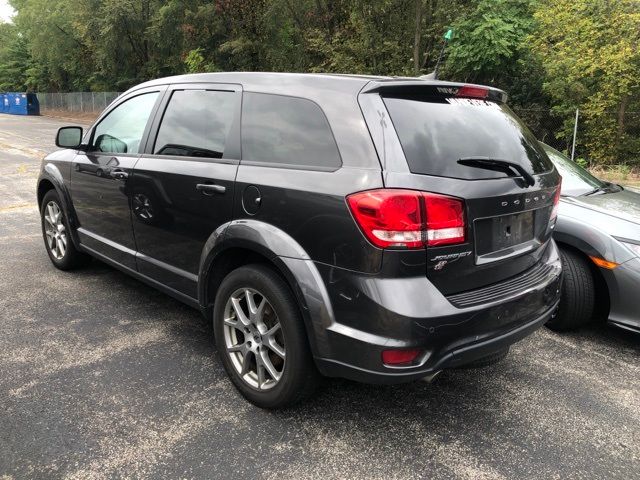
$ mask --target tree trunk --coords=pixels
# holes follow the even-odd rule
[[[423,7],[422,0],[415,0],[416,11],[415,20],[415,24],[414,45],[413,52],[414,74],[419,76],[421,65],[420,58],[422,26],[422,19]]]
[[[622,99],[618,109],[617,122],[617,137],[619,140],[624,133],[625,127],[624,123],[626,110],[630,99],[630,95],[625,95]]]

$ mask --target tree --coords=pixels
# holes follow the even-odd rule
[[[553,99],[555,111],[565,114],[575,111],[575,107],[580,107],[586,126],[585,136],[586,144],[595,160],[604,163],[611,163],[618,159],[640,162],[640,142],[637,136],[632,139],[628,132],[637,127],[640,119],[636,118],[634,126],[627,123],[627,114],[629,107],[640,108],[639,98],[640,94],[640,11],[637,0],[553,0],[539,3],[534,14],[537,26],[530,40],[545,69],[546,75],[543,88]],[[571,128],[568,121],[564,129]]]

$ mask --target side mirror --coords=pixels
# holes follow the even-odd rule
[[[80,146],[82,141],[83,131],[82,127],[71,126],[63,127],[58,130],[55,143],[57,147],[64,148],[76,148]]]

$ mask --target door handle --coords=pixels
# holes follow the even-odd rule
[[[196,184],[196,189],[205,195],[212,195],[215,193],[224,194],[226,190],[225,186],[214,184]]]
[[[128,173],[122,170],[118,169],[114,169],[109,172],[110,176],[115,179],[121,180],[125,180],[129,177]]]

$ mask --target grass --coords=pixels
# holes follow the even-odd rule
[[[627,165],[615,165],[617,166],[599,167],[594,167],[589,170],[596,177],[609,182],[636,187],[640,187],[640,170],[636,169],[633,169]]]

